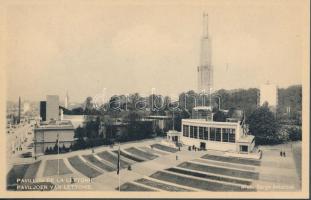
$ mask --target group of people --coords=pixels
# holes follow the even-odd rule
[[[280,156],[282,157],[286,157],[286,155],[285,151],[280,151]]]
[[[203,149],[199,148],[194,145],[193,146],[189,146],[188,149],[189,151],[193,150],[196,151],[200,151],[205,149]]]

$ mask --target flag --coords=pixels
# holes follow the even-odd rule
[[[243,127],[245,123],[245,114],[243,112],[243,116],[240,122],[240,125]]]
[[[244,134],[246,134],[246,128],[245,119],[246,121],[245,116],[245,112],[243,112],[243,117],[240,123],[240,125],[242,128]]]
[[[119,174],[120,166],[120,143],[119,145],[118,154],[117,167],[117,174]]]

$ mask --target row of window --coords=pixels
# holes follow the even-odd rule
[[[205,140],[215,141],[230,142],[235,142],[235,129],[222,128],[206,127],[199,127],[195,126],[183,125],[183,136],[186,137],[195,138]]]

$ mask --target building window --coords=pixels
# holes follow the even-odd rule
[[[216,141],[221,141],[221,128],[216,128]]]
[[[246,145],[240,145],[240,152],[248,152],[248,146]]]
[[[204,127],[199,127],[199,139],[205,139],[203,137],[204,131]]]
[[[215,141],[216,137],[216,129],[214,128],[210,128],[210,139],[211,141]]]
[[[193,138],[194,136],[194,126],[190,126],[190,138]]]
[[[235,129],[229,129],[229,142],[235,143]]]
[[[196,126],[194,126],[194,138],[198,138],[198,127]]]
[[[230,129],[223,128],[222,131],[222,141],[225,142],[229,142],[229,131]]]
[[[203,138],[204,140],[208,140],[208,127],[204,127],[204,134]]]
[[[183,125],[183,136],[185,137],[189,137],[189,126],[187,125]]]

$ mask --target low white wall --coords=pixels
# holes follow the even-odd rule
[[[60,142],[65,141],[74,141],[74,131],[72,130],[60,130],[56,131],[45,131],[44,134],[44,142],[54,142],[56,141],[58,137],[57,138],[57,133],[59,136],[59,140]]]
[[[200,144],[201,142],[205,142],[206,144],[206,149],[210,149],[222,151],[232,151],[236,152],[236,143],[222,142],[211,141],[198,139],[186,137],[184,137],[182,135],[181,139],[183,144],[190,146],[196,145],[195,146],[199,148],[200,148]]]

